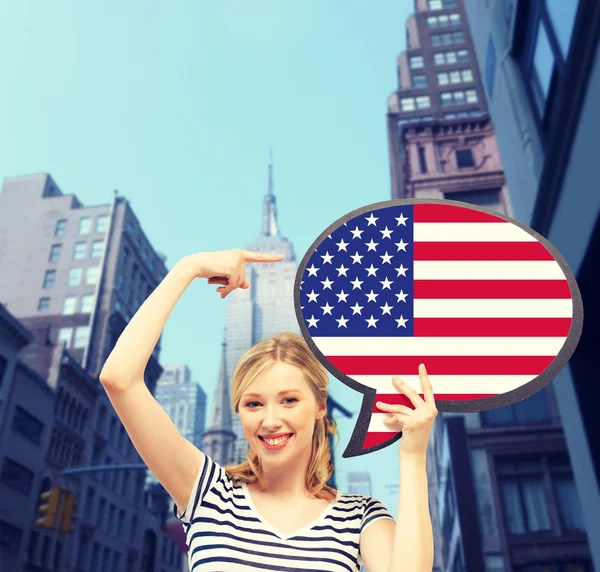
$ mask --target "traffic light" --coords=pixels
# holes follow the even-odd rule
[[[40,528],[47,528],[51,529],[55,527],[58,508],[59,506],[61,491],[59,487],[54,487],[40,495],[40,504],[38,512],[43,514],[43,517],[37,519],[35,525]]]
[[[67,492],[66,497],[63,503],[62,513],[61,514],[59,528],[60,532],[71,532],[74,530],[73,523],[75,519],[75,513],[77,505],[77,502],[74,494]]]

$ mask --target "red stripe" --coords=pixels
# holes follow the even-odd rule
[[[415,318],[413,324],[413,337],[475,337],[564,337],[568,336],[572,320],[571,318]]]
[[[366,434],[362,449],[367,449],[382,444],[391,439],[397,436],[399,432],[393,432],[369,432]]]
[[[411,371],[417,373],[419,364],[424,362],[429,375],[540,375],[552,362],[556,356],[326,356],[331,364],[346,375],[401,375]]]
[[[466,261],[504,261],[531,260],[542,261],[555,260],[552,255],[540,242],[421,242],[415,241],[414,246],[414,260],[441,261],[461,260]]]
[[[571,294],[568,280],[478,280],[414,280],[414,299],[559,299],[571,299]]]
[[[431,204],[413,204],[413,218],[415,223],[428,222],[494,222],[510,224],[505,220],[490,214],[466,208],[450,205],[430,203]]]
[[[464,401],[492,397],[498,394],[458,394],[452,393],[442,394],[434,392],[434,397],[436,401],[448,400],[457,401]],[[390,404],[397,405],[404,405],[412,409],[415,408],[411,401],[406,395],[397,393],[395,394],[391,394],[377,393],[375,402],[380,401]],[[375,405],[374,405],[371,413],[389,413],[389,411],[381,410]],[[424,400],[424,394],[419,394],[420,398]]]

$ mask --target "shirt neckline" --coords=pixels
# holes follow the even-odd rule
[[[254,514],[264,526],[273,532],[276,536],[285,541],[311,529],[327,515],[338,502],[342,495],[341,490],[337,490],[336,498],[330,502],[320,515],[310,523],[291,533],[285,534],[277,529],[273,525],[263,518],[255,506],[246,483],[241,480],[241,489],[250,507]]]

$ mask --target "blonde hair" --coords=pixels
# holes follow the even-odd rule
[[[326,403],[328,396],[328,378],[327,371],[314,355],[301,335],[291,332],[284,332],[262,341],[254,346],[243,355],[237,364],[232,377],[232,407],[238,415],[241,396],[256,377],[277,361],[293,365],[300,369],[311,388],[318,404]],[[337,495],[336,489],[326,484],[334,470],[329,448],[328,435],[335,435],[339,443],[339,433],[334,419],[325,414],[322,418],[315,420],[311,455],[305,481],[306,490],[317,498],[330,500]],[[237,479],[247,483],[258,483],[263,491],[265,487],[260,459],[253,449],[249,446],[246,460],[238,464],[230,464],[223,467],[232,479]]]

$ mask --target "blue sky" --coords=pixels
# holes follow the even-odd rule
[[[262,199],[266,189],[269,147],[273,147],[275,188],[281,232],[294,243],[298,262],[320,233],[341,216],[364,205],[391,198],[385,118],[387,98],[397,85],[395,59],[405,47],[405,22],[414,5],[410,0],[348,0],[344,2],[242,0],[151,2],[20,2],[4,2],[0,8],[4,87],[0,92],[0,178],[48,171],[65,194],[76,194],[85,205],[109,203],[114,188],[128,198],[153,247],[167,255],[169,269],[180,257],[193,252],[242,247],[255,239],[260,227]],[[211,399],[216,380],[226,304],[207,284],[197,281],[185,292],[166,325],[161,362],[187,362]],[[341,441],[335,455],[338,472],[368,468],[373,478],[373,491],[396,515],[396,505],[383,486],[398,481],[398,443],[371,455],[346,460],[340,458],[355,422],[340,422]],[[360,396],[332,378],[331,393],[353,411],[360,409]]]

